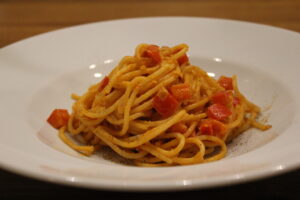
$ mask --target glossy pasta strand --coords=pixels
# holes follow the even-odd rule
[[[59,130],[59,137],[71,148],[87,156],[91,155],[94,151],[102,146],[107,146],[120,156],[132,160],[135,165],[139,166],[150,167],[184,165],[211,162],[221,159],[227,155],[227,143],[251,127],[267,131],[271,126],[256,121],[261,109],[245,97],[238,88],[237,77],[232,76],[232,88],[229,92],[230,98],[237,100],[237,104],[225,102],[223,106],[227,106],[230,111],[230,116],[224,120],[220,120],[210,127],[201,128],[201,124],[212,119],[210,113],[208,113],[209,107],[215,103],[213,99],[214,95],[227,90],[215,79],[209,76],[206,71],[189,63],[187,53],[189,46],[185,44],[180,44],[173,47],[159,47],[155,45],[139,44],[136,48],[133,56],[124,56],[117,66],[106,77],[106,85],[101,82],[94,84],[82,95],[72,94],[71,96],[74,101],[71,114],[67,124]],[[173,108],[171,114],[164,116],[158,112],[157,104],[157,98],[170,100],[162,106],[162,110]],[[80,138],[87,145],[79,145],[68,137]],[[177,97],[172,87],[183,88]],[[223,131],[221,136],[212,132],[203,132],[206,131]]]

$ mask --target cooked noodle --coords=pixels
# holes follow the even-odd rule
[[[159,57],[148,52],[150,45],[146,44],[141,44],[136,47],[135,56],[125,56],[109,75],[100,82],[90,87],[86,93],[81,96],[72,93],[72,98],[76,101],[73,105],[71,115],[66,126],[60,128],[60,138],[73,149],[85,155],[90,155],[101,146],[107,146],[122,157],[132,160],[138,166],[161,166],[184,165],[209,162],[221,159],[226,155],[227,149],[226,144],[243,132],[252,127],[267,131],[271,126],[257,122],[257,118],[260,113],[260,108],[248,100],[238,89],[236,76],[231,77],[232,83],[232,89],[226,89],[216,80],[208,75],[204,70],[190,64],[187,57],[188,45],[182,44],[172,47],[157,47]],[[174,109],[171,103],[167,104],[173,109],[161,108],[166,110],[166,114],[159,112],[155,100],[157,96],[162,99],[173,92],[170,88],[175,85],[184,86],[189,95],[178,101]],[[230,99],[225,106],[230,112],[225,119],[211,121],[208,112],[208,107],[214,104],[214,94],[226,92],[225,97]],[[66,134],[76,138],[80,137],[86,144],[79,145],[72,142]]]

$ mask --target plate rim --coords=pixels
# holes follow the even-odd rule
[[[0,166],[5,170],[28,177],[59,184],[88,188],[99,189],[130,191],[166,191],[182,189],[182,190],[199,188],[199,183],[194,183],[186,186],[178,184],[172,185],[167,185],[163,188],[161,184],[156,187],[139,186],[135,188],[133,185],[125,186],[120,188],[120,185],[114,185],[116,184],[108,185],[103,184],[97,185],[90,185],[86,182],[74,181],[76,182],[69,181],[63,178],[51,177],[51,179],[47,178],[46,175],[43,176],[32,173],[28,170],[21,169],[15,166],[10,166],[6,163],[3,163],[0,158]],[[110,23],[115,22],[123,22],[130,21],[141,20],[148,19],[146,20],[156,19],[156,20],[161,18],[174,20],[179,19],[194,19],[192,20],[204,19],[218,21],[232,22],[236,23],[236,22],[244,24],[245,23],[255,25],[276,29],[282,31],[289,32],[295,34],[295,33],[299,36],[298,32],[270,25],[262,24],[251,22],[239,20],[225,19],[220,18],[200,17],[176,16],[172,16],[164,17],[157,16],[155,17],[144,17],[107,20],[103,21],[93,22],[66,27],[38,34],[12,43],[0,48],[0,54],[2,49],[8,48],[14,45],[16,45],[25,41],[29,41],[38,37],[45,37],[49,34],[56,32],[64,31],[68,29],[75,29],[80,28],[86,26],[90,26],[98,24]],[[241,179],[231,179],[229,183],[225,180],[218,183],[213,183],[209,185],[205,186],[201,186],[200,188],[208,188],[241,183],[260,179],[288,172],[294,170],[298,168],[300,163],[293,163],[283,169],[279,170],[272,170],[268,167],[266,167],[265,172],[254,173],[254,174]]]
[[[194,20],[199,19],[216,21],[220,21],[238,23],[254,25],[258,26],[271,28],[283,31],[292,33],[293,34],[300,34],[300,33],[294,30],[284,28],[269,24],[267,24],[239,19],[220,18],[216,17],[207,17],[189,16],[173,15],[171,16],[153,16],[137,17],[121,18],[102,20],[89,22],[80,24],[72,25],[52,30],[45,32],[39,33],[16,41],[6,45],[0,48],[0,50],[25,41],[30,40],[34,38],[39,37],[57,32],[64,31],[70,29],[75,29],[81,27],[99,24],[101,24],[118,22],[131,21],[138,20],[165,19],[189,19]]]

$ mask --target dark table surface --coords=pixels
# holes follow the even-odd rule
[[[39,1],[35,0],[2,0],[0,3],[0,48],[17,41],[34,35],[74,25],[98,21],[133,17],[164,16],[190,16],[223,18],[241,20],[265,24],[300,32],[300,0],[295,0],[198,0],[172,0],[98,0],[100,1],[93,0],[85,1],[77,0],[73,1],[69,0],[60,1],[56,0],[43,0]],[[130,192],[121,192],[76,188],[39,181],[0,169],[0,199],[31,199],[35,198],[42,199],[52,199],[56,197],[60,197],[82,199],[94,197],[101,199],[111,198],[115,197],[121,199],[182,199],[186,198],[211,199],[300,199],[300,169],[296,170],[280,175],[237,185],[201,190],[195,190],[179,192],[142,193]]]
[[[110,199],[114,197],[122,200],[129,199],[150,199],[154,200],[159,199],[182,199],[186,198],[209,199],[239,199],[243,200],[254,199],[299,199],[300,191],[299,193],[300,181],[300,170],[296,170],[285,174],[264,179],[241,184],[200,190],[194,190],[175,192],[120,192],[101,190],[94,190],[81,188],[77,188],[49,183],[31,179],[2,170],[0,170],[0,199],[29,198],[52,199],[56,197],[72,197],[72,199],[83,199],[89,197],[97,197],[101,199],[105,198]]]

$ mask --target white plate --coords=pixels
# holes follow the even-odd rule
[[[118,190],[174,190],[211,187],[248,181],[282,173],[300,167],[300,134],[299,107],[300,103],[299,76],[300,34],[293,32],[267,26],[235,21],[201,18],[171,17],[167,18],[143,18],[96,23],[73,27],[41,35],[15,43],[0,50],[0,113],[0,164],[2,168],[37,179],[76,186],[94,188]],[[133,54],[135,46],[141,43],[149,43],[172,46],[183,42],[190,46],[189,55],[192,63],[216,74],[237,75],[242,92],[251,100],[260,105],[265,110],[264,115],[274,127],[266,132],[251,130],[245,133],[232,144],[226,158],[212,163],[186,166],[155,168],[145,168],[121,165],[105,158],[98,154],[89,158],[79,155],[60,141],[55,130],[46,123],[46,118],[54,108],[71,108],[72,102],[69,97],[72,92],[81,93],[87,89],[89,85],[98,81],[113,68],[123,56]]]

